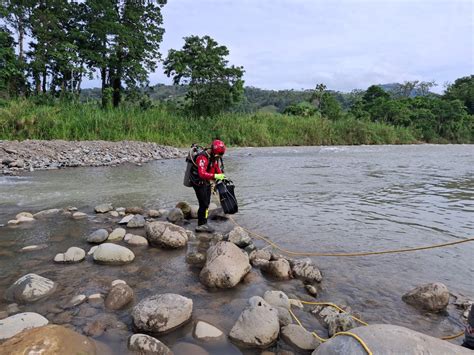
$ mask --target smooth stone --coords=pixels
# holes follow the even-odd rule
[[[300,326],[295,324],[290,324],[281,328],[281,335],[284,341],[301,351],[311,351],[317,348],[320,343],[311,333]]]
[[[101,302],[103,300],[103,296],[99,293],[94,293],[96,294],[92,294],[87,297],[88,302],[97,303],[97,302]]]
[[[113,280],[111,284],[111,287],[113,287],[120,284],[126,284],[124,285],[128,284],[123,280],[118,279],[114,280]]]
[[[145,229],[146,233],[146,237],[151,245],[160,247],[165,248],[171,248],[173,249],[185,247],[188,241],[188,236],[185,229],[179,226],[166,222],[152,222],[147,224]]]
[[[1,320],[0,321],[0,340],[8,339],[25,330],[28,329],[39,327],[46,325],[49,323],[47,319],[39,314],[31,312],[27,312],[23,313],[20,313]]]
[[[121,219],[118,223],[121,224],[126,224],[135,216],[133,215],[127,215]]]
[[[55,262],[62,263],[69,263],[78,262],[82,261],[85,257],[86,254],[84,250],[80,248],[76,247],[71,247],[65,252],[67,253],[61,253],[56,255],[54,259]]]
[[[124,212],[125,214],[126,208],[123,207],[119,207],[114,210],[119,213]]]
[[[19,250],[22,252],[26,252],[39,250],[47,248],[49,246],[46,244],[42,244],[38,245],[34,245],[26,246]]]
[[[187,219],[191,218],[191,207],[188,202],[184,201],[181,201],[176,204],[175,208],[177,208],[181,210],[184,218]]]
[[[193,334],[196,339],[203,341],[219,341],[224,339],[225,338],[224,334],[221,330],[210,324],[203,321],[198,321],[195,326]]]
[[[33,222],[36,220],[33,218],[28,217],[24,216],[20,216],[22,217],[17,218],[18,223],[28,223]]]
[[[127,223],[127,228],[141,228],[145,226],[145,220],[143,216],[138,214],[136,215],[134,215],[132,219]]]
[[[284,292],[280,291],[266,291],[263,298],[269,304],[275,307],[282,307],[286,309],[291,309],[289,298]]]
[[[47,209],[49,210],[44,210],[34,214],[33,217],[36,219],[52,217],[52,216],[56,215],[61,212],[60,209]]]
[[[151,218],[157,218],[161,217],[161,213],[157,210],[151,209],[148,212],[148,216]]]
[[[283,307],[274,307],[277,309],[280,326],[285,326],[293,323],[293,319],[288,309],[287,309]]]
[[[173,353],[167,346],[157,339],[145,334],[134,334],[128,338],[128,346],[129,350],[136,352],[140,354],[146,354],[153,355],[151,354],[160,355],[173,355]]]
[[[84,218],[87,217],[87,214],[82,212],[74,212],[72,215],[73,218],[78,219]]]
[[[317,297],[318,292],[316,287],[312,285],[307,284],[306,286],[305,284],[305,288],[309,294],[315,297]]]
[[[241,227],[240,226],[236,226],[229,232],[228,237],[228,241],[233,243],[237,245],[237,246],[241,248],[245,248],[246,247],[252,243],[252,240],[248,233]]]
[[[439,283],[433,283],[422,285],[410,291],[402,296],[402,300],[407,303],[416,307],[427,310],[437,312],[443,310],[448,306],[450,294],[448,288],[444,284],[437,282]]]
[[[19,224],[19,221],[17,220],[9,220],[7,223],[7,225],[15,225]]]
[[[105,204],[101,204],[95,207],[94,209],[96,213],[106,213],[113,210],[113,208],[112,204],[108,203],[103,203]]]
[[[105,305],[108,309],[117,310],[122,308],[132,301],[134,297],[134,292],[131,287],[125,284],[118,284],[113,286],[107,296],[105,300]]]
[[[126,234],[124,240],[127,244],[134,246],[147,246],[148,244],[148,240],[142,236],[130,234]],[[127,237],[128,235],[128,239]]]
[[[291,270],[291,268],[289,262],[285,259],[279,259],[274,261],[270,261],[261,266],[262,271],[263,271],[276,278],[279,280],[286,280],[290,279],[292,275]]]
[[[197,219],[198,217],[198,212],[199,206],[195,205],[191,205],[190,218],[193,219]]]
[[[31,273],[25,275],[20,278],[11,286],[7,289],[5,293],[5,297],[7,300],[20,302],[23,303],[33,302],[43,298],[47,297],[53,293],[57,287],[56,283],[48,279],[38,275]]]
[[[183,211],[179,208],[173,208],[168,211],[167,220],[172,223],[178,223],[183,221],[184,220],[184,216]]]
[[[115,211],[110,211],[109,213],[111,216],[117,218],[115,217],[119,217],[119,212]]]
[[[88,255],[92,255],[98,247],[99,246],[94,246],[92,247],[91,247],[87,254]]]
[[[161,333],[177,328],[189,320],[191,316],[193,308],[193,300],[177,294],[166,293],[164,294],[157,294],[146,298],[139,302],[133,309],[132,316],[134,324],[139,330],[148,332]]]
[[[172,348],[173,354],[178,355],[210,355],[210,353],[206,350],[198,345],[186,342],[179,342],[172,346]]]
[[[132,262],[134,260],[135,256],[133,252],[127,248],[122,246],[111,243],[105,243],[98,246],[98,248],[94,251],[93,256],[94,261],[99,263],[120,265]]]
[[[32,214],[28,212],[20,212],[22,213],[18,213],[15,217],[15,219],[19,220],[21,216],[22,217],[26,217],[34,219],[33,214]]]
[[[87,297],[86,295],[80,294],[82,295],[77,295],[72,298],[66,305],[65,308],[72,308],[77,306],[81,304],[86,301]]]
[[[106,229],[98,229],[86,237],[86,241],[90,243],[101,243],[105,241],[108,238],[109,234]]]
[[[122,240],[124,237],[126,233],[126,230],[123,228],[117,228],[113,230],[108,237],[107,240],[111,241],[115,241]]]

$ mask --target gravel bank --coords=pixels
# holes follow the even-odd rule
[[[94,166],[112,166],[127,162],[132,163],[142,163],[153,160],[176,158],[185,156],[185,152],[176,148],[152,143],[129,141],[110,142],[106,141],[71,141],[55,140],[49,141],[31,140],[23,141],[0,141],[0,170],[3,175],[15,175],[24,171],[55,169],[67,167]]]

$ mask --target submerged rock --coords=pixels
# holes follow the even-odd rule
[[[351,330],[351,333],[355,334],[361,338],[372,352],[374,354],[441,354],[464,355],[473,354],[470,350],[437,338],[432,337],[403,327],[386,324],[377,324],[366,326],[358,327]],[[366,355],[367,353],[358,341],[352,337],[348,336],[337,336],[320,345],[312,354],[315,355],[343,355],[347,354],[356,355]]]
[[[55,256],[54,261],[54,262],[61,263],[69,263],[78,262],[82,261],[85,257],[86,254],[84,250],[80,248],[76,247],[71,247],[65,252],[67,253],[60,253]]]
[[[157,339],[145,334],[133,334],[128,341],[128,346],[129,350],[143,354],[147,354],[152,355],[150,354],[161,355],[173,355],[173,353],[167,346]]]
[[[272,276],[280,280],[287,280],[291,278],[291,268],[289,262],[285,259],[280,259],[273,261],[269,261],[268,263],[264,263],[261,267],[262,271],[263,271]]]
[[[133,252],[127,248],[116,244],[109,243],[105,243],[98,246],[98,248],[94,251],[93,256],[94,261],[99,263],[120,265],[132,262],[134,260],[135,256]]]
[[[105,204],[101,204],[95,207],[94,209],[96,213],[106,213],[113,210],[113,208],[112,204],[108,203],[103,203]]]
[[[72,215],[73,218],[76,219],[86,218],[87,216],[87,214],[82,212],[74,212]]]
[[[98,229],[86,237],[86,241],[90,243],[101,243],[105,241],[108,238],[109,234],[107,230],[103,229]]]
[[[118,223],[121,224],[126,224],[132,220],[134,216],[135,215],[127,215],[123,217]]]
[[[46,244],[41,244],[37,245],[34,245],[26,246],[21,249],[20,248],[20,252],[24,252],[35,251],[43,249],[48,248],[48,245]]]
[[[195,326],[193,333],[194,337],[199,340],[203,341],[212,342],[223,340],[225,337],[224,333],[219,329],[212,325],[203,321],[198,321]]]
[[[248,245],[252,244],[252,240],[248,233],[241,227],[240,226],[236,226],[229,232],[227,240],[232,243],[236,244],[238,247],[243,248],[247,247]]]
[[[173,208],[168,211],[167,220],[172,223],[179,223],[183,221],[184,217],[183,211],[179,208]]]
[[[107,240],[112,241],[119,241],[123,239],[126,234],[126,230],[123,228],[117,228],[113,230],[108,237]]]
[[[293,263],[292,269],[294,277],[295,277],[304,281],[311,282],[321,282],[322,278],[322,275],[320,271],[313,263],[308,257],[307,259],[297,260]]]
[[[43,326],[49,323],[47,319],[39,314],[31,312],[27,312],[23,313],[20,313],[1,320],[0,321],[0,340],[4,340],[12,337],[21,332],[25,330]]]
[[[188,240],[188,236],[185,229],[179,226],[166,222],[152,222],[147,224],[145,228],[146,232],[146,236],[149,242],[152,246],[156,246],[166,248],[179,248],[183,247],[187,244]]]
[[[289,325],[285,326],[281,329],[281,333],[283,340],[294,347],[298,350],[303,351],[311,351],[317,348],[320,343],[313,335],[302,327],[294,324]]]
[[[209,287],[226,288],[231,288],[238,284],[251,269],[251,268],[247,254],[243,252],[234,244],[229,242],[221,241],[208,249],[206,263],[200,274],[200,279],[203,284]]]
[[[20,278],[11,286],[6,290],[5,294],[5,298],[10,301],[14,301],[18,302],[23,303],[33,302],[46,297],[50,296],[55,291],[57,286],[55,282],[43,277],[36,274],[31,273],[25,275]]]
[[[58,209],[47,209],[49,210],[44,210],[36,213],[32,216],[36,219],[46,218],[54,216],[60,213],[60,210]]]
[[[145,220],[143,216],[139,214],[137,214],[133,216],[127,224],[127,228],[141,228],[145,226]]]
[[[437,312],[445,309],[448,305],[450,296],[448,288],[444,284],[440,283],[431,283],[429,284],[422,285],[414,289],[402,296],[402,300],[407,303],[416,307],[427,310]]]
[[[121,309],[132,301],[134,297],[134,292],[131,287],[125,284],[115,284],[110,291],[105,300],[105,306],[110,309],[115,310]]]
[[[133,207],[129,207],[125,208],[124,212],[127,214],[140,215],[144,215],[144,209],[140,207],[135,206]]]
[[[128,244],[134,246],[147,246],[148,244],[148,240],[142,236],[130,234],[126,234],[124,238],[124,241]]]
[[[132,314],[134,324],[140,331],[159,333],[174,329],[180,326],[190,319],[193,307],[193,300],[177,294],[165,293],[167,294],[157,294],[144,299],[137,304],[133,309]]]
[[[34,218],[32,213],[26,212],[20,212],[22,213],[18,213],[15,217],[15,219],[19,220],[22,217]]]
[[[188,202],[184,201],[181,201],[176,204],[175,208],[177,208],[181,210],[184,218],[189,219],[191,218],[191,207]]]

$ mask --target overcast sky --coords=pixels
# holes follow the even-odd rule
[[[399,82],[407,80],[435,80],[439,85],[435,91],[442,92],[444,83],[473,73],[474,44],[473,39],[473,21],[474,1],[468,0],[397,0],[347,1],[329,0],[169,0],[163,11],[166,32],[162,45],[162,52],[165,57],[169,48],[181,48],[184,42],[182,38],[189,35],[209,35],[230,49],[229,64],[242,65],[245,70],[245,85],[271,89],[310,89],[320,82],[325,83],[329,89],[348,91],[357,88],[364,89],[373,84]],[[151,84],[171,82],[163,73],[161,64],[156,72],[150,75]]]

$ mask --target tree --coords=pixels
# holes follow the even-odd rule
[[[380,86],[376,85],[371,85],[367,90],[364,95],[363,94],[362,101],[366,104],[370,104],[374,101],[379,98],[384,99],[389,99],[390,95],[383,89]]]
[[[454,83],[448,85],[445,91],[444,98],[448,100],[455,100],[457,99],[461,101],[467,109],[467,110],[471,115],[474,114],[474,75],[468,76],[456,79]]]
[[[320,83],[318,84],[317,84],[311,98],[311,102],[315,105],[315,107],[319,109],[320,107],[323,95],[325,92],[327,88],[326,84]]]
[[[225,57],[229,55],[229,51],[226,46],[218,44],[215,40],[208,36],[201,37],[197,36],[184,37],[185,43],[181,50],[170,49],[164,64],[165,73],[168,77],[172,77],[174,85],[185,84],[190,86],[186,97],[189,101],[188,106],[192,113],[203,116],[217,114],[231,107],[240,101],[243,95],[243,82],[242,77],[244,72],[243,67],[229,66]]]
[[[21,68],[21,64],[17,58],[14,51],[14,42],[9,32],[4,28],[0,28],[0,97],[10,97],[19,94],[20,89],[24,87],[25,83],[24,77]]]
[[[324,92],[320,100],[320,111],[323,117],[325,117],[331,120],[336,120],[342,117],[342,109],[340,104],[336,99],[333,94],[332,94],[328,92]]]
[[[317,111],[316,107],[312,104],[308,102],[304,101],[302,102],[297,104],[289,105],[283,112],[284,114],[296,116],[301,116],[306,117],[315,115]]]

